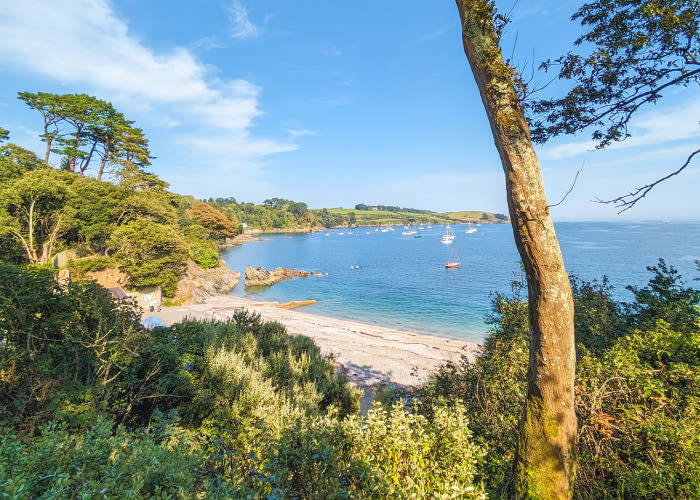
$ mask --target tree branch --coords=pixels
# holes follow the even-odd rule
[[[583,169],[583,165],[582,163],[582,167],[578,170],[577,171],[574,179],[572,184],[569,189],[558,203],[549,205],[549,208],[555,207],[563,203],[568,196],[573,190],[577,181],[579,175]]]
[[[683,165],[675,171],[653,182],[638,188],[632,192],[622,196],[609,200],[605,200],[595,199],[596,202],[604,204],[615,204],[616,208],[623,208],[617,213],[619,214],[631,208],[639,201],[643,198],[658,184],[682,172],[690,163],[695,155],[700,153],[700,148],[691,153]]]

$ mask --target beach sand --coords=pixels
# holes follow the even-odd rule
[[[260,314],[264,320],[282,322],[290,335],[302,335],[312,338],[319,346],[323,354],[332,354],[335,361],[352,382],[365,388],[394,384],[406,387],[413,387],[423,385],[440,366],[448,361],[457,362],[465,355],[472,362],[481,351],[481,346],[470,342],[387,328],[379,326],[309,314],[297,309],[285,309],[274,303],[263,303],[229,295],[211,297],[205,303],[183,306],[163,307],[160,312],[145,313],[143,317],[156,316],[169,326],[186,318],[224,320],[239,308]]]

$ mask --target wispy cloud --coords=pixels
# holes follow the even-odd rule
[[[319,104],[337,107],[344,106],[348,105],[351,101],[350,97],[346,95],[342,95],[342,96],[322,98],[312,98],[308,101],[315,104]]]
[[[317,131],[304,129],[291,129],[287,131],[287,132],[290,138],[294,139],[300,137],[310,135],[316,136],[318,133]]]
[[[325,46],[320,49],[320,54],[324,56],[327,56],[338,57],[343,55],[343,52],[334,45],[327,45],[329,46]]]
[[[445,26],[435,30],[419,37],[420,40],[429,40],[441,37],[448,32],[452,30],[452,26]]]
[[[229,8],[229,12],[231,24],[231,38],[250,39],[260,37],[263,31],[262,28],[252,22],[249,17],[246,8],[241,4],[239,0],[234,0]]]

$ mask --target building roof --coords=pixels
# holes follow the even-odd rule
[[[108,288],[108,290],[115,299],[123,299],[128,297],[128,296],[124,289],[120,287],[110,287],[112,288]]]

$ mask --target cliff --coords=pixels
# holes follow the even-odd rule
[[[240,273],[229,269],[223,261],[216,267],[210,269],[204,270],[199,267],[192,261],[188,261],[186,271],[178,283],[176,292],[173,298],[173,302],[184,305],[202,303],[210,296],[227,294],[230,291],[239,283],[241,277]]]

